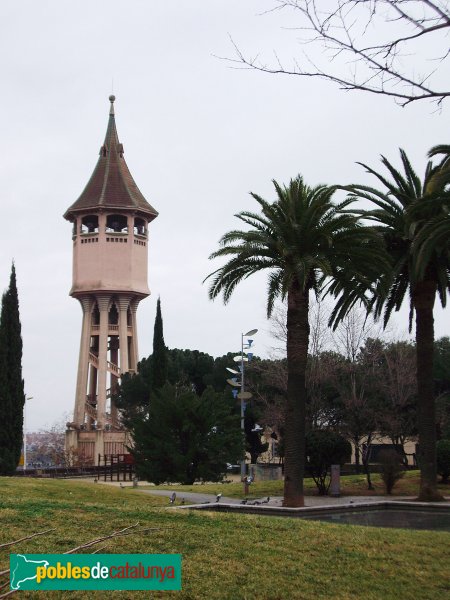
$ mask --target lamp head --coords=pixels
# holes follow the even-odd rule
[[[244,334],[244,337],[246,337],[254,335],[258,332],[258,329],[253,329]]]

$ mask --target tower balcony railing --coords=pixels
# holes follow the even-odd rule
[[[117,376],[117,377],[121,377],[121,370],[118,365],[110,361],[107,361],[106,366],[108,371]],[[89,362],[95,366],[97,369],[99,366],[99,360],[97,355],[92,352],[89,352]]]
[[[119,331],[119,325],[117,324],[108,324],[108,333],[113,335],[118,333]],[[91,327],[91,332],[94,333],[98,333],[100,330],[100,325],[98,324],[92,324]],[[132,326],[128,325],[127,327],[127,331],[128,335],[132,335]]]
[[[121,375],[121,371],[119,367],[115,364],[109,361],[107,361],[107,370],[109,371],[118,377],[122,376]]]

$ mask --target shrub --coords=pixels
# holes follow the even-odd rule
[[[438,441],[436,446],[437,456],[437,470],[438,474],[442,476],[442,483],[448,483],[450,475],[450,439],[443,439]]]
[[[314,479],[320,495],[327,495],[331,481],[329,474],[329,470],[332,464],[338,464],[342,465],[351,458],[351,445],[344,437],[335,432],[327,430],[313,430],[307,433],[306,440],[306,467],[308,472]]]
[[[132,420],[130,429],[134,442],[134,446],[131,451],[135,458],[138,476],[156,484],[167,482],[178,482],[191,485],[197,480],[210,481],[221,481],[227,470],[227,463],[234,463],[241,459],[243,454],[242,436],[239,426],[239,416],[233,412],[233,404],[222,394],[217,393],[211,388],[207,388],[200,397],[190,389],[177,388],[167,384],[152,394],[147,415],[141,418],[137,417]]]
[[[380,453],[379,457],[381,468],[381,477],[385,486],[386,493],[390,495],[395,485],[404,475],[404,468],[402,465],[402,458],[395,450],[388,450]]]

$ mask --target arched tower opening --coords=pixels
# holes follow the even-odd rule
[[[98,216],[94,214],[95,215],[89,215],[82,217],[81,221],[80,234],[98,233],[99,229],[99,223]]]
[[[128,233],[128,219],[126,215],[120,214],[111,214],[107,215],[106,224],[106,233]]]
[[[139,217],[135,217],[134,222],[134,234],[139,236],[146,237],[147,235],[147,224],[145,220]]]

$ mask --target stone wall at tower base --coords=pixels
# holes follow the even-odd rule
[[[128,449],[131,445],[131,440],[128,432],[124,430],[116,431],[92,430],[94,431],[72,430],[68,429],[66,433],[65,448],[68,466],[95,466],[99,464],[99,456],[126,454],[130,454]]]

